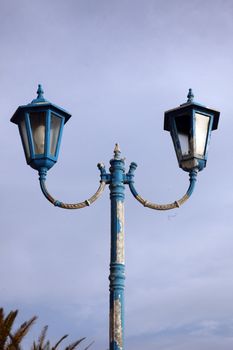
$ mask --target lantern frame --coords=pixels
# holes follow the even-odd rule
[[[48,170],[56,163],[58,158],[62,135],[64,124],[68,121],[71,116],[71,114],[54,104],[46,100],[43,96],[43,90],[40,84],[37,91],[38,96],[30,104],[19,106],[11,119],[12,122],[18,125],[27,164],[37,170],[44,168]],[[36,147],[33,135],[33,131],[32,118],[35,113],[44,117],[44,123],[40,125],[44,127],[43,135],[44,141],[44,148],[43,153],[36,152]],[[56,143],[53,147],[55,152],[52,152],[52,147],[51,143],[52,139],[51,130],[51,122],[53,117],[59,118],[59,129],[56,136]],[[21,124],[24,123],[24,126]]]
[[[180,167],[185,171],[189,172],[194,169],[196,169],[200,171],[203,170],[206,165],[208,154],[208,147],[210,142],[211,132],[213,130],[217,130],[220,112],[216,111],[198,103],[193,101],[194,96],[191,89],[189,89],[188,100],[186,103],[180,105],[179,107],[166,111],[164,115],[164,129],[170,132],[173,142],[178,162]],[[196,114],[200,114],[204,117],[209,118],[208,127],[204,148],[203,154],[197,153],[197,127]],[[179,125],[185,125],[189,124],[189,130],[185,134],[188,138],[188,148],[189,146],[188,154],[184,154],[182,150],[179,127],[177,125],[177,118],[179,118]]]

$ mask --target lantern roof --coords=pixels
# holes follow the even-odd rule
[[[192,110],[193,110],[209,115],[209,114],[213,115],[213,119],[212,130],[213,130],[217,129],[219,118],[220,112],[213,109],[207,107],[201,104],[194,101],[194,95],[192,89],[189,89],[189,91],[187,97],[187,102],[186,102],[175,108],[169,110],[164,113],[164,130],[170,131],[171,127],[170,120],[170,118],[180,115],[184,115]]]
[[[19,106],[13,115],[11,119],[11,122],[18,124],[21,117],[22,113],[28,110],[29,111],[35,110],[35,111],[43,109],[49,109],[57,113],[65,118],[65,123],[68,121],[71,116],[71,114],[64,109],[52,103],[44,98],[44,92],[42,87],[40,83],[38,86],[37,93],[37,98],[32,100],[29,104]]]

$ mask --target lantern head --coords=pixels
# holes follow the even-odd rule
[[[57,161],[58,157],[62,134],[64,124],[68,121],[71,115],[63,109],[48,101],[44,98],[42,86],[38,85],[37,98],[30,103],[26,105],[19,106],[11,119],[12,122],[18,125],[27,163],[29,165],[34,169],[39,170],[42,168],[50,169]]]
[[[193,101],[194,97],[191,89],[189,89],[188,98],[187,102],[174,109],[169,110],[165,112],[164,125],[164,130],[170,131],[177,157],[179,165],[182,169],[189,172],[194,169],[201,171],[206,165],[208,148],[211,134],[211,131],[217,129],[220,112],[206,107]]]

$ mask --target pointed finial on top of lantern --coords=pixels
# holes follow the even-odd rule
[[[192,103],[194,99],[194,95],[192,90],[190,87],[189,90],[187,97],[188,98],[187,103]]]
[[[121,153],[120,148],[118,143],[115,144],[114,153],[114,159],[120,159],[120,155]]]
[[[41,84],[38,84],[37,94],[38,94],[37,98],[43,98],[43,96],[44,92]]]
[[[34,100],[30,103],[39,103],[48,102],[44,97],[44,95],[43,97],[44,91],[41,84],[38,84],[37,94],[37,98],[36,99],[32,99]]]

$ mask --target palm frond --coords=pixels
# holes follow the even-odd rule
[[[56,343],[54,347],[52,347],[52,350],[56,350],[59,345],[64,339],[68,337],[68,335],[64,335],[64,336],[60,338],[58,342]]]
[[[44,343],[46,336],[48,328],[47,324],[42,330],[38,340],[38,346],[42,348],[43,348]],[[40,350],[40,348],[38,349]]]
[[[3,308],[0,308],[0,328],[2,323],[3,323],[4,317],[4,312]]]
[[[65,350],[74,350],[85,338],[86,340],[85,336],[84,338],[82,338],[66,347]]]
[[[4,309],[0,307],[0,350],[23,350],[21,347],[21,343],[23,339],[27,334],[36,320],[37,318],[36,316],[32,317],[29,321],[24,322],[20,327],[13,332],[12,329],[15,320],[19,310],[11,311],[5,318]],[[50,346],[50,342],[46,341],[46,337],[48,328],[46,325],[42,330],[39,336],[38,341],[34,341],[31,347],[31,350],[57,350],[62,341],[68,337],[68,335],[65,335],[58,340],[54,347]],[[65,350],[75,350],[77,347],[85,338],[82,338],[66,346]],[[88,350],[93,343],[92,341],[84,350]]]
[[[37,346],[34,340],[33,343],[31,347],[31,350],[37,350]]]
[[[44,347],[38,350],[51,350],[50,343],[50,341],[47,341]]]
[[[6,342],[7,344],[12,327],[13,324],[18,312],[18,310],[14,311],[12,311],[7,315],[5,319],[4,318],[4,314],[2,310],[2,320],[0,330],[0,349],[4,349]]]
[[[38,318],[35,316],[30,319],[30,320],[23,323],[14,333],[11,340],[12,341],[12,345],[17,346],[22,340],[26,335],[36,320]]]

